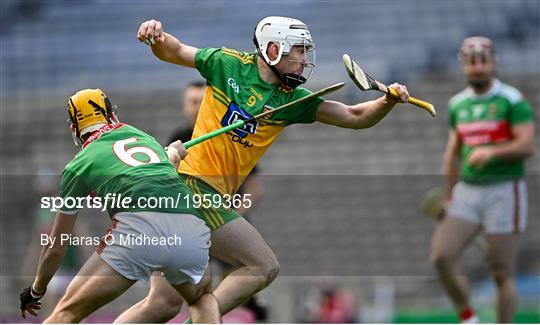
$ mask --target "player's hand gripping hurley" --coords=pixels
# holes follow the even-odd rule
[[[360,89],[364,91],[369,90],[375,90],[380,91],[398,98],[397,92],[393,89],[387,86],[376,80],[363,71],[352,59],[348,54],[343,54],[343,61],[348,73],[351,78]],[[429,112],[431,116],[435,117],[436,111],[433,105],[429,103],[419,99],[413,97],[409,97],[407,102],[424,109]]]
[[[346,84],[342,83],[338,83],[331,86],[327,87],[303,97],[268,111],[265,111],[248,119],[244,120],[239,120],[234,123],[222,128],[199,137],[191,140],[184,143],[184,146],[186,149],[191,147],[202,142],[224,133],[243,126],[247,123],[258,119],[267,115],[272,114],[283,109],[319,96],[323,96],[338,90],[342,88]]]

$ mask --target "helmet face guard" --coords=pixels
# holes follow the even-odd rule
[[[297,19],[282,17],[272,17],[263,18],[256,27],[253,40],[259,54],[280,80],[286,85],[292,87],[296,87],[306,82],[310,77],[315,66],[315,47],[309,31],[306,25]],[[274,66],[279,63],[283,56],[289,56],[287,64],[287,71],[289,71],[289,66],[292,65],[302,64],[301,73],[280,73]],[[277,56],[273,61],[268,57],[267,50],[271,43],[277,43],[279,46],[279,51]],[[299,46],[303,47],[304,59],[300,60],[291,57],[291,52],[295,46]]]
[[[468,78],[468,83],[474,88],[481,89],[487,86],[495,73],[495,64],[497,59],[494,47],[492,42],[489,38],[478,36],[472,36],[474,37],[469,37],[464,40],[460,48],[458,55],[458,59],[463,67],[464,71],[479,64],[482,66],[490,66],[491,72],[486,72],[486,74],[482,76],[475,76],[474,78],[469,75]]]
[[[290,48],[289,52],[283,54],[287,59],[287,67],[286,71],[290,71],[298,68],[301,70],[296,69],[300,73],[288,72],[283,74],[286,86],[296,87],[306,82],[310,78],[315,66],[315,51],[313,43],[306,39],[298,38],[294,36],[288,36],[286,40],[290,45],[289,48]],[[302,48],[298,51],[302,54],[294,53],[296,48]],[[292,57],[300,55],[300,57],[296,58]]]
[[[463,63],[473,63],[477,60],[483,61],[484,63],[489,60],[496,60],[495,50],[493,44],[491,40],[485,37],[478,36],[474,36],[465,39],[462,44],[458,55],[458,59]]]
[[[75,145],[78,146],[82,144],[81,136],[85,134],[93,131],[103,124],[118,123],[116,105],[112,105],[105,93],[99,89],[86,89],[78,92],[69,98],[67,106],[68,116],[68,121]]]

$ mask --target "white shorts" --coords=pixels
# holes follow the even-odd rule
[[[161,271],[170,283],[175,285],[187,282],[197,284],[203,276],[209,260],[210,230],[201,219],[189,214],[178,214],[151,212],[124,212],[116,214],[113,218],[113,225],[108,234],[102,238],[102,242],[96,252],[110,266],[128,279],[148,282],[153,271]]]
[[[482,225],[486,234],[500,234],[521,233],[526,229],[527,217],[527,192],[524,180],[517,180],[515,181],[507,181],[484,185],[475,185],[467,183],[461,181],[457,183],[452,192],[452,200],[447,210],[448,215],[464,220],[473,224]]]

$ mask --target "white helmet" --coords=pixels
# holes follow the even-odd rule
[[[256,26],[253,40],[257,50],[264,60],[276,74],[286,85],[294,87],[305,82],[310,76],[315,65],[315,53],[313,40],[306,24],[299,20],[291,18],[275,16],[271,16],[262,19]],[[282,75],[273,67],[280,61],[283,55],[288,55],[293,46],[304,46],[306,55],[312,56],[307,58],[304,66],[309,69],[307,77],[286,73]],[[279,43],[279,52],[276,58],[272,60],[268,57],[267,52],[268,47],[271,42]]]

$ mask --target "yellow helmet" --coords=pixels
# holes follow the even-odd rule
[[[95,130],[104,124],[113,123],[117,122],[116,117],[116,107],[112,105],[104,92],[100,89],[84,89],[69,97],[67,107],[69,118],[68,122],[72,125],[73,129],[75,142],[81,142],[80,137],[86,133],[91,132]]]

